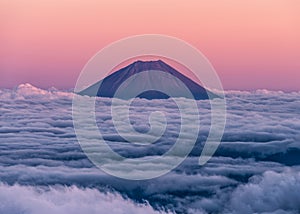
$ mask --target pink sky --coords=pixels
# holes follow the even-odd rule
[[[300,0],[229,0],[225,1],[217,0],[189,0],[185,1],[167,0],[104,0],[85,1],[57,0],[12,0],[0,1],[0,87],[10,87],[27,82],[39,87],[45,88],[53,86],[60,88],[73,88],[77,78],[85,63],[97,52],[105,46],[112,42],[122,38],[138,34],[164,34],[177,37],[186,41],[199,49],[211,62],[219,75],[225,89],[234,89],[251,90],[261,88],[280,90],[300,90]]]

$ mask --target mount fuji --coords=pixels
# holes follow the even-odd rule
[[[92,85],[85,89],[79,92],[78,94],[82,95],[104,97],[114,97],[119,87],[127,80],[131,78],[131,84],[138,84],[140,88],[144,89],[149,88],[166,87],[173,92],[171,97],[185,97],[184,88],[183,90],[182,83],[183,83],[191,93],[196,100],[200,100],[219,97],[211,92],[207,90],[203,87],[192,80],[161,60],[153,61],[139,61],[134,62],[128,66],[124,67]],[[137,95],[136,97],[150,99],[167,99],[170,97],[168,95],[162,92],[155,90],[148,90],[144,92]],[[137,74],[145,71],[155,71],[166,72],[170,76],[172,75],[173,78],[164,78],[164,75],[155,75],[157,76],[149,75],[144,75],[144,77],[141,81],[132,77]],[[178,81],[182,81],[179,85]],[[124,89],[126,92],[126,85]]]

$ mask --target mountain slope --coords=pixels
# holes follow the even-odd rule
[[[80,92],[78,93],[82,95],[105,97],[114,97],[116,91],[125,81],[130,79],[130,84],[135,84],[139,85],[138,89],[157,88],[164,88],[168,87],[173,93],[172,97],[185,97],[185,94],[182,85],[183,82],[191,92],[196,100],[209,99],[208,94],[213,98],[217,96],[207,90],[189,78],[179,72],[164,62],[160,60],[156,61],[137,61],[115,72]],[[161,92],[153,90],[149,90],[149,91],[141,93],[137,97],[149,99],[165,99],[169,97],[169,96]],[[167,78],[163,75],[158,75],[154,76],[149,73],[151,71],[158,71],[165,72],[170,75],[177,78]],[[142,82],[134,79],[134,75],[139,74],[144,71],[150,71],[148,73],[144,72]],[[126,85],[124,89],[126,90]]]

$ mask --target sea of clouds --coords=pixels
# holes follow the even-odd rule
[[[23,84],[14,89],[0,89],[0,213],[12,214],[17,213],[136,213],[250,213],[300,213],[300,207],[300,98],[300,92],[289,92],[259,90],[251,92],[233,91],[226,92],[227,112],[227,122],[221,144],[212,159],[202,167],[197,164],[210,127],[210,106],[208,101],[198,101],[200,116],[200,132],[195,146],[186,160],[172,171],[158,178],[141,181],[131,181],[110,176],[94,166],[82,150],[77,140],[73,125],[72,114],[72,100],[75,95],[71,92],[53,89],[45,90],[27,84]],[[148,119],[151,112],[159,110],[165,112],[167,123],[166,131],[158,142],[148,145],[142,145],[130,143],[116,133],[110,114],[111,99],[107,98],[98,98],[96,104],[96,116],[99,129],[112,149],[123,156],[133,158],[158,157],[170,149],[178,136],[180,124],[180,115],[177,107],[173,100],[153,100],[135,99],[130,110],[130,120],[133,127],[139,132],[145,133],[151,128]],[[147,164],[147,170],[157,170],[158,164]],[[143,138],[135,137],[136,142],[143,141]],[[188,113],[188,102],[183,99],[180,101],[187,103],[186,109]],[[116,170],[124,170],[123,165]],[[187,131],[186,138],[190,138]],[[90,99],[88,96],[81,99]]]

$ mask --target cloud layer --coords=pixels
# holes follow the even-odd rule
[[[90,213],[116,209],[116,213],[128,212],[139,213],[143,210],[147,213],[152,213],[156,210],[168,210],[179,213],[239,213],[242,209],[244,213],[297,213],[300,209],[296,193],[300,191],[299,187],[300,143],[300,92],[289,93],[261,90],[253,92],[243,92],[235,91],[227,92],[227,123],[221,144],[213,158],[204,166],[198,166],[198,159],[210,127],[210,106],[208,101],[199,101],[200,121],[200,132],[195,147],[186,160],[175,169],[163,176],[155,179],[143,181],[130,181],[112,177],[95,167],[83,152],[77,141],[73,126],[72,115],[72,93],[53,89],[47,90],[39,89],[25,83],[13,90],[1,89],[0,94],[0,182],[5,183],[0,186],[0,206],[8,213],[20,213],[20,209],[30,213],[37,213],[40,209],[50,206],[58,213],[65,213],[65,209],[81,210]],[[139,98],[134,101],[130,110],[130,121],[136,131],[146,133],[150,128],[148,119],[151,112],[159,110],[165,112],[167,123],[166,132],[156,143],[148,145],[140,145],[127,142],[114,129],[109,107],[111,100],[101,97],[96,104],[96,114],[98,126],[104,137],[113,150],[126,157],[137,158],[153,158],[158,157],[171,148],[178,136],[180,117],[176,104],[171,100],[148,101]],[[141,168],[142,171],[157,170],[160,164],[149,164]],[[141,205],[146,201],[153,207]],[[134,136],[138,142],[144,139]],[[182,101],[189,110],[188,102]],[[189,139],[188,130],[184,138]],[[118,170],[124,170],[124,166],[119,166]],[[131,199],[125,201],[122,197]],[[60,201],[64,197],[69,199]]]
[[[70,213],[77,214],[87,213],[92,214],[103,214],[107,213],[118,214],[136,213],[141,214],[154,214],[159,212],[153,210],[148,204],[140,204],[138,205],[131,201],[123,199],[120,195],[109,193],[101,193],[94,189],[80,189],[74,186],[70,187],[65,187],[59,186],[47,188],[41,188],[22,186],[17,185],[11,186],[1,184],[0,187],[0,198],[1,204],[0,209],[0,213],[18,214],[22,213],[27,214],[38,214],[42,213],[49,214],[55,213],[60,214]]]

